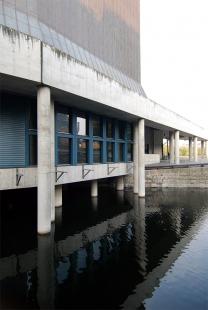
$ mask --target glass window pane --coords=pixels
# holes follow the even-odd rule
[[[123,160],[123,146],[125,146],[121,143],[118,143],[118,162],[122,162]]]
[[[132,140],[132,125],[131,124],[127,124],[127,140]]]
[[[123,122],[119,121],[118,122],[118,139],[124,139],[124,126]]]
[[[69,133],[70,133],[70,120],[69,109],[65,107],[58,107],[57,120],[58,132]]]
[[[131,144],[127,144],[127,161],[132,161],[133,157],[132,155],[133,153],[133,145]]]
[[[37,106],[34,102],[34,104],[30,104],[29,113],[29,129],[37,130]]]
[[[93,163],[100,163],[101,161],[101,142],[99,141],[93,141]]]
[[[113,162],[113,143],[111,142],[107,142],[107,162]]]
[[[37,135],[29,135],[29,165],[37,165]]]
[[[58,162],[59,166],[61,164],[68,164],[70,163],[69,158],[69,140],[68,138],[58,137]]]
[[[113,138],[113,127],[112,120],[111,119],[107,119],[106,122],[106,137],[109,138]]]
[[[86,119],[86,113],[82,111],[78,111],[77,114],[77,135],[87,135],[86,124],[87,124]]]
[[[77,139],[77,162],[78,164],[83,163],[87,163],[87,140],[81,139]]]
[[[101,137],[101,127],[100,116],[96,115],[93,115],[93,136]]]

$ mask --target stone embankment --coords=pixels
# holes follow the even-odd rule
[[[146,170],[145,173],[145,186],[148,187],[193,187],[208,188],[208,166],[203,167],[194,167],[166,169],[162,169]],[[133,175],[129,175],[125,177],[125,187],[133,187]]]

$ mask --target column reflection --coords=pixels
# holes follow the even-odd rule
[[[54,265],[53,246],[54,234],[55,230],[55,226],[53,223],[51,229],[51,233],[44,235],[38,235],[38,243],[37,266],[38,284],[37,295],[37,299],[40,309],[54,309],[55,287],[55,272]]]
[[[136,260],[138,264],[139,268],[139,273],[143,276],[147,275],[146,274],[146,264],[147,266],[146,260],[147,262],[146,253],[146,245],[145,224],[145,198],[140,198],[136,195],[134,195],[134,214],[135,216],[133,224],[133,234]]]

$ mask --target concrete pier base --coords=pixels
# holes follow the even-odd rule
[[[92,180],[91,183],[91,197],[97,197],[98,195],[98,184],[97,180]]]
[[[61,207],[62,205],[62,185],[56,185],[55,188],[55,207]]]
[[[118,176],[116,179],[116,187],[117,191],[121,191],[124,190],[124,183],[123,176]]]

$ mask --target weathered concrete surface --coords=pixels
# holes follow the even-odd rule
[[[195,167],[191,168],[183,168],[165,169],[145,170],[145,186],[148,187],[185,187],[183,188],[189,187],[193,187],[208,188],[208,167]],[[133,187],[133,179],[130,175],[125,177],[125,187]]]
[[[0,72],[9,75],[38,82],[41,82],[41,41],[31,36],[26,35],[22,33],[11,28],[6,27],[1,25],[0,30]]]

